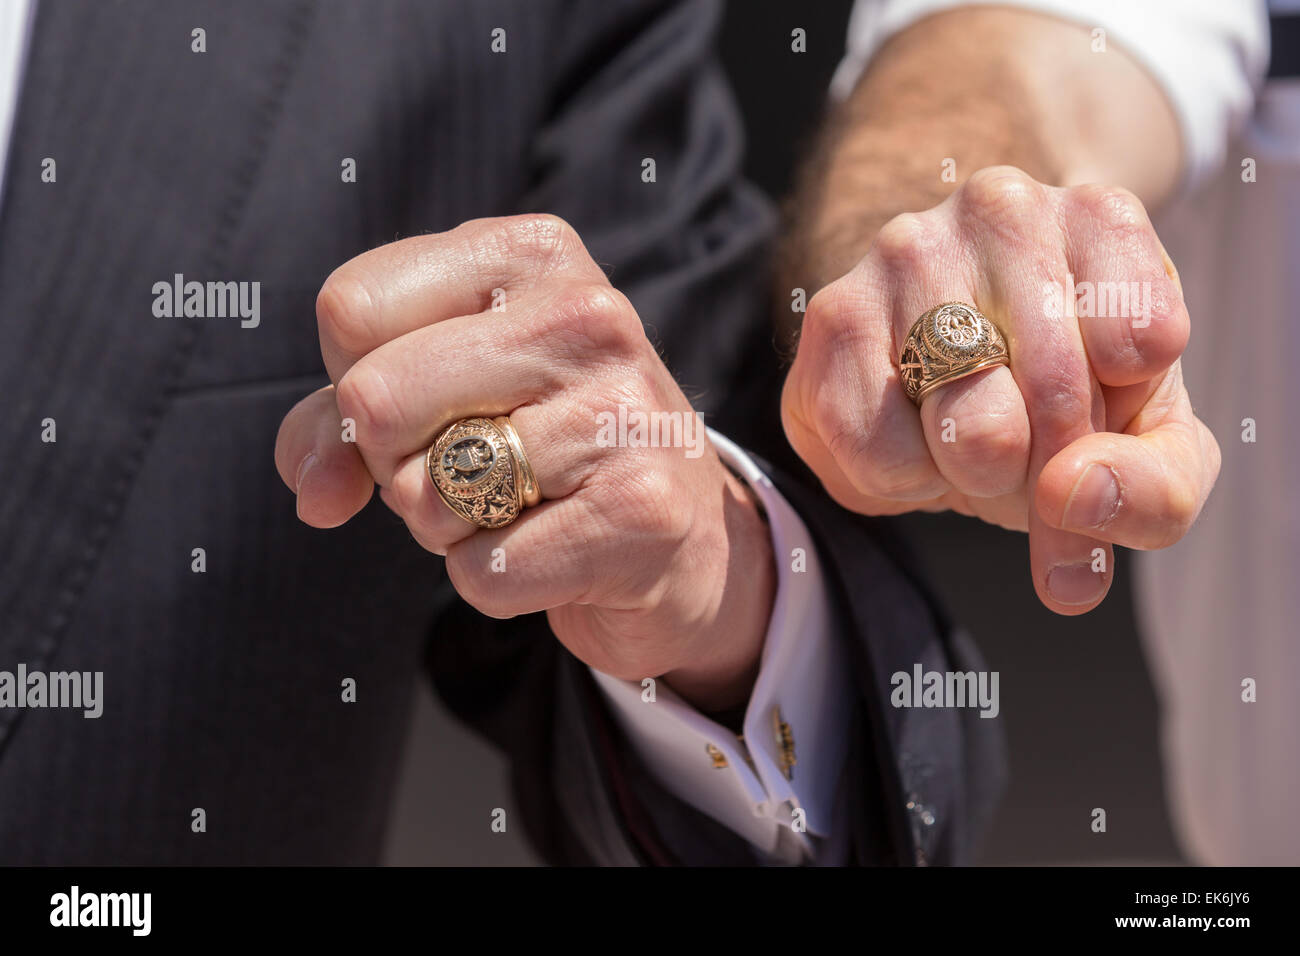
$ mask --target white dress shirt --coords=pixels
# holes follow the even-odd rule
[[[0,0],[0,200],[3,196],[9,144],[16,110],[24,60],[34,11],[34,4],[28,0]]]
[[[773,862],[797,862],[813,853],[812,838],[831,834],[830,814],[840,770],[852,691],[845,678],[815,551],[803,523],[751,459],[740,449],[716,433],[709,433],[723,461],[748,482],[767,510],[779,574],[774,610],[763,653],[763,661],[745,719],[746,744],[681,701],[660,681],[654,706],[641,704],[641,688],[597,674],[598,682],[639,754],[668,789],[750,841]],[[5,164],[35,3],[28,0],[0,0],[0,198],[6,179]],[[772,714],[777,707],[792,739],[797,762],[791,781],[782,773]],[[726,770],[716,770],[705,743],[716,746],[727,762]],[[797,571],[791,553],[797,547],[805,552],[806,569]],[[39,170],[24,170],[22,175],[39,176]]]
[[[779,581],[758,675],[743,720],[743,740],[686,704],[660,681],[652,702],[641,684],[593,672],[624,730],[650,769],[673,793],[741,835],[777,862],[795,862],[814,852],[813,838],[832,836],[832,812],[840,770],[843,766],[852,692],[842,646],[835,640],[830,601],[816,552],[804,523],[753,461],[726,438],[710,430],[710,437],[722,460],[747,481],[765,507],[771,530]],[[787,723],[793,737],[796,763],[788,779],[783,770],[777,723]]]
[[[1161,704],[1162,748],[1173,821],[1183,847],[1196,863],[1216,865],[1300,865],[1300,829],[1295,820],[1295,794],[1300,791],[1300,531],[1300,438],[1300,268],[1300,79],[1263,80],[1269,54],[1267,12],[1300,14],[1300,0],[998,0],[999,4],[1051,13],[1096,29],[1143,64],[1163,89],[1179,121],[1184,149],[1184,182],[1179,196],[1153,221],[1179,271],[1192,322],[1191,341],[1181,363],[1196,412],[1213,431],[1223,453],[1220,477],[1196,526],[1173,548],[1138,555],[1135,567],[1141,632]],[[853,13],[849,53],[834,80],[838,96],[848,93],[867,59],[889,36],[928,13],[972,3],[967,0],[860,0]],[[1243,701],[1246,680],[1255,681],[1255,701]],[[1253,181],[1247,181],[1246,161],[1253,163]]]
[[[850,19],[847,53],[833,79],[832,92],[841,98],[850,92],[870,57],[889,37],[925,17],[949,9],[986,5],[1017,7],[1074,21],[1085,27],[1105,30],[1107,43],[1115,43],[1147,69],[1167,92],[1183,136],[1186,186],[1194,186],[1222,164],[1228,132],[1248,112],[1253,98],[1252,79],[1266,67],[1268,26],[1263,4],[1250,0],[857,0]]]

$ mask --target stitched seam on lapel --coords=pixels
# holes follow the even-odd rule
[[[163,418],[171,404],[203,327],[196,322],[189,328],[172,353],[156,397],[123,460],[121,471],[114,477],[98,520],[89,530],[87,544],[69,574],[68,583],[58,592],[53,610],[46,625],[37,633],[32,660],[35,669],[47,669],[59,646],[62,635],[102,555],[106,543],[123,510],[124,503]],[[268,92],[252,125],[252,139],[245,162],[235,171],[224,213],[215,228],[209,258],[215,275],[221,272],[246,209],[257,176],[269,148],[271,135],[276,127],[315,12],[315,0],[299,0],[284,20],[285,43],[271,71]],[[24,710],[18,709],[7,726],[0,727],[0,755],[18,730]]]

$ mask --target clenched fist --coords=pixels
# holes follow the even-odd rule
[[[1218,474],[1217,442],[1192,410],[1177,362],[1189,338],[1189,321],[1178,278],[1139,200],[1124,190],[1098,186],[1051,188],[1010,167],[992,167],[976,173],[940,205],[923,213],[900,215],[882,227],[865,257],[851,272],[818,292],[808,304],[796,356],[783,392],[783,422],[792,445],[842,506],[864,514],[952,510],[1028,534],[1033,585],[1044,604],[1062,614],[1080,614],[1101,602],[1112,579],[1111,543],[1139,549],[1161,548],[1179,540],[1196,518]],[[974,305],[1002,330],[1010,350],[1010,366],[991,368],[935,389],[918,409],[906,395],[897,367],[903,343],[914,322],[929,309],[952,300]]]
[[[493,618],[546,610],[553,632],[577,657],[599,670],[628,680],[660,675],[697,707],[723,710],[745,700],[757,668],[776,581],[768,531],[747,490],[719,460],[687,401],[647,339],[634,307],[608,282],[571,227],[553,216],[525,216],[469,222],[449,232],[409,239],[369,251],[338,268],[324,284],[316,304],[324,364],[334,384],[304,398],[285,418],[276,442],[276,467],[296,495],[301,520],[318,527],[336,527],[357,513],[369,500],[373,485],[422,546],[445,557],[449,579],[464,600]],[[426,473],[425,450],[443,429],[462,418],[511,416],[544,499],[505,528],[482,530],[448,509]],[[670,413],[701,432],[688,447],[645,447],[645,442],[611,442],[607,425],[623,406],[625,416]],[[355,422],[355,442],[342,440],[344,419]]]

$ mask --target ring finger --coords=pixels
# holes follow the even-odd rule
[[[568,498],[594,471],[597,464],[597,448],[591,431],[582,432],[582,421],[594,422],[594,414],[585,416],[569,402],[557,400],[517,407],[509,416],[537,482],[544,502]],[[445,555],[450,547],[478,532],[480,528],[451,509],[438,493],[428,472],[426,453],[425,449],[409,456],[395,468],[390,484],[380,492],[383,499],[407,524],[416,540],[428,550]],[[521,522],[528,517],[527,510],[516,519]]]

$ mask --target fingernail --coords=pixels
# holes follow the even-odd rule
[[[1064,527],[1079,529],[1087,528],[1098,529],[1105,527],[1118,513],[1120,506],[1120,492],[1115,473],[1110,467],[1099,463],[1095,463],[1088,466],[1077,481],[1067,501],[1063,519]]]
[[[1094,571],[1090,563],[1057,565],[1050,570],[1047,579],[1047,589],[1054,599],[1064,605],[1083,605],[1093,603],[1101,596],[1105,586],[1104,574]]]
[[[301,461],[297,469],[295,480],[295,493],[299,493],[306,475],[317,460],[317,456],[314,451],[307,454]]]
[[[317,455],[313,452],[305,456],[300,463],[295,476],[296,512],[300,520],[302,519],[302,513],[301,509],[302,503],[301,489],[305,478],[317,460]]]

